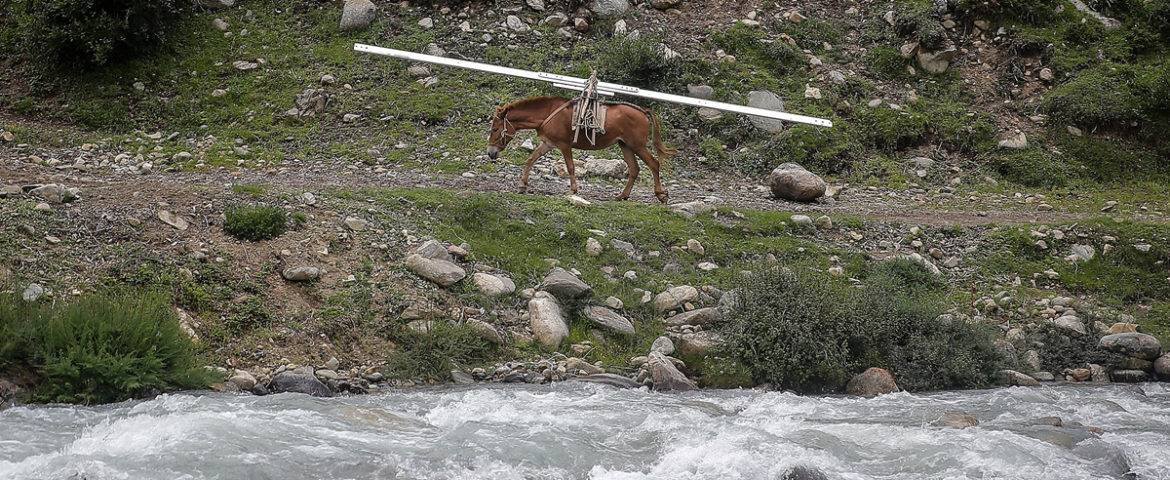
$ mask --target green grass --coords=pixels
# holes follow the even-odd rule
[[[230,235],[241,240],[258,241],[276,238],[285,232],[288,228],[289,220],[284,210],[279,207],[263,205],[253,205],[229,208],[225,213],[225,219],[224,230]]]
[[[0,366],[30,369],[36,374],[38,384],[31,399],[42,402],[107,403],[174,389],[205,388],[215,377],[198,362],[197,348],[181,329],[167,298],[161,294],[93,294],[55,305],[31,306],[10,298],[0,299],[0,329],[6,336],[0,347]]]

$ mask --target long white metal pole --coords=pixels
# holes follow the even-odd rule
[[[540,72],[536,72],[469,61],[392,49],[363,44],[354,44],[355,51],[392,57],[401,59],[506,75],[534,80],[549,82],[558,87],[569,89],[582,89],[587,81],[576,77]],[[680,104],[702,107],[748,115],[825,127],[833,127],[831,120],[753,107],[669,94],[606,82],[598,82],[598,92],[606,94],[621,94]]]

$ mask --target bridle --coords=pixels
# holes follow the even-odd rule
[[[517,135],[517,131],[514,127],[512,123],[507,117],[507,110],[502,110],[496,113],[495,119],[501,120],[501,126],[502,130],[501,135],[501,141],[505,144]],[[490,131],[489,133],[489,141],[490,139]]]

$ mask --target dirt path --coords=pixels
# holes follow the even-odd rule
[[[145,175],[115,174],[104,168],[84,170],[36,165],[24,161],[26,155],[0,151],[0,184],[60,183],[82,189],[83,197],[105,202],[145,194],[155,201],[166,201],[171,197],[195,197],[242,183],[262,184],[276,189],[318,192],[334,189],[421,187],[452,189],[463,192],[516,192],[520,168],[510,164],[502,166],[498,172],[459,175],[408,170],[390,170],[378,173],[367,167],[357,168],[350,166],[290,166],[263,170],[215,170],[204,172],[156,172]],[[760,185],[725,176],[708,175],[703,177],[667,181],[671,204],[700,201],[723,207],[816,214],[845,215],[886,223],[969,226],[995,224],[1068,223],[1099,216],[1096,212],[1046,212],[1022,210],[1018,202],[1005,195],[984,195],[974,201],[953,194],[922,190],[900,190],[845,187],[833,198],[809,205],[773,199]],[[620,188],[619,181],[590,177],[581,179],[580,196],[595,202],[611,200]],[[533,175],[529,191],[532,195],[563,196],[568,194],[567,181],[552,175]],[[657,205],[649,186],[644,178],[635,188],[630,201]],[[1145,221],[1166,221],[1154,217],[1142,216]],[[68,154],[58,154],[57,158],[69,158]],[[965,205],[970,208],[956,208],[951,205]]]

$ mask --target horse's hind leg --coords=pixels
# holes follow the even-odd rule
[[[639,168],[634,151],[623,142],[620,145],[627,167],[627,181],[623,191],[615,198],[618,200],[628,200],[633,186],[639,174]]]
[[[667,203],[669,199],[669,194],[663,186],[660,179],[660,170],[661,164],[651,153],[645,146],[639,146],[635,151],[638,155],[651,170],[653,178],[656,197],[663,203]]]
[[[572,194],[578,193],[578,187],[575,172],[575,165],[573,160],[572,149],[571,147],[563,147],[559,149],[563,155],[566,165],[566,169],[570,178],[570,189]]]
[[[520,193],[527,193],[530,172],[536,160],[553,149],[552,144],[546,141],[542,141],[533,151],[525,164],[520,181]]]

